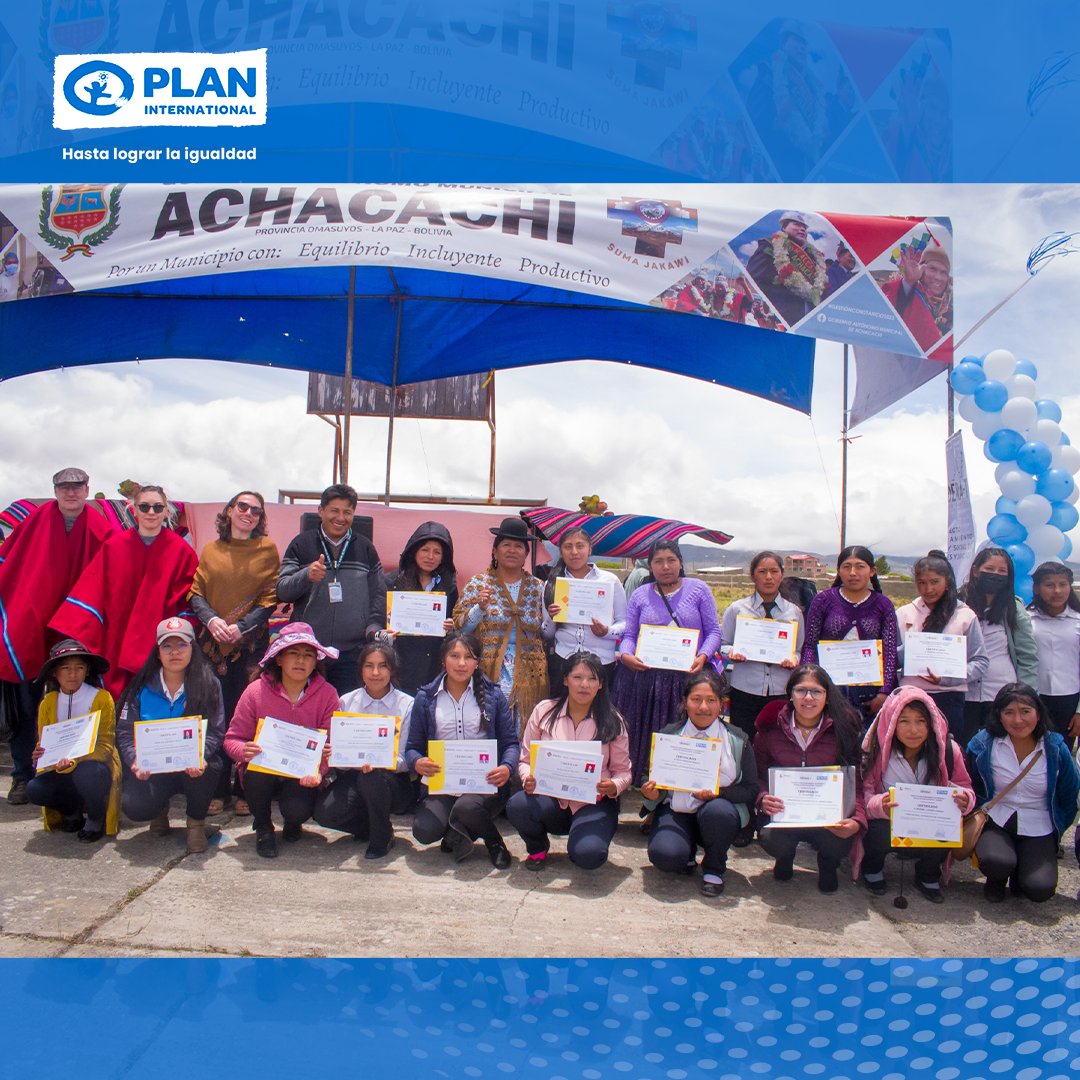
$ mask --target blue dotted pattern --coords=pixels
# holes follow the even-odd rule
[[[239,1075],[289,1075],[363,1059],[366,1069],[393,1069],[396,1076],[489,1077],[504,1074],[551,1080],[739,1080],[743,1078],[849,1080],[993,1080],[1069,1080],[1080,1073],[1080,962],[1029,959],[989,960],[462,960],[131,960],[5,961],[2,971],[20,1009],[0,1019],[12,1075],[41,1064],[41,1048],[54,1038],[59,1005],[73,1050],[53,1044],[48,1052],[57,1075],[190,1077],[192,1048]]]

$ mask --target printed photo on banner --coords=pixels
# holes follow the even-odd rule
[[[69,293],[73,291],[71,284],[46,256],[29,242],[25,233],[21,232],[6,216],[0,213],[0,262],[2,266],[0,277],[0,303],[12,300]]]

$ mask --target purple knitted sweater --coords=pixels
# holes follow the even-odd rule
[[[817,645],[819,641],[843,640],[854,625],[857,629],[858,637],[863,640],[881,639],[883,656],[883,693],[888,694],[897,687],[897,649],[899,638],[898,622],[893,604],[884,594],[873,592],[860,604],[852,604],[842,596],[839,588],[834,587],[817,594],[807,611],[805,641],[801,659],[802,663],[818,663]]]
[[[720,627],[715,602],[710,589],[700,580],[686,578],[676,595],[668,597],[680,626],[700,630],[700,639],[697,652],[711,659],[721,644]],[[650,583],[635,590],[628,601],[625,630],[619,646],[619,653],[633,653],[636,648],[640,624],[666,626],[671,623],[671,617],[654,584]]]

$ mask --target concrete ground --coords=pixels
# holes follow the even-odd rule
[[[362,956],[395,957],[454,956],[884,956],[889,957],[1076,956],[1080,939],[1079,875],[1068,833],[1057,896],[1043,906],[1012,898],[994,907],[982,899],[981,878],[965,863],[954,876],[944,905],[932,905],[912,890],[906,911],[892,905],[899,867],[889,860],[890,893],[874,898],[842,872],[840,892],[830,897],[817,892],[813,853],[801,847],[794,880],[780,884],[772,879],[771,861],[757,845],[732,852],[724,896],[710,901],[699,894],[700,879],[661,874],[648,863],[645,840],[638,827],[636,796],[627,796],[610,863],[594,873],[581,870],[567,861],[564,841],[554,840],[552,864],[537,874],[522,866],[523,844],[504,819],[500,823],[516,862],[509,871],[494,871],[481,844],[461,865],[435,848],[422,850],[411,838],[409,817],[395,818],[397,845],[384,861],[364,861],[364,845],[312,826],[298,844],[279,843],[280,857],[273,862],[256,857],[250,819],[225,814],[213,820],[214,839],[207,855],[185,855],[182,827],[165,838],[150,837],[144,827],[125,822],[118,839],[85,846],[69,834],[43,832],[38,808],[0,805],[0,956]],[[183,825],[180,803],[174,799],[173,822]]]

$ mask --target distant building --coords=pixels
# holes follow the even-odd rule
[[[803,577],[816,577],[825,573],[826,567],[817,557],[809,554],[790,554],[784,558],[784,575]]]

